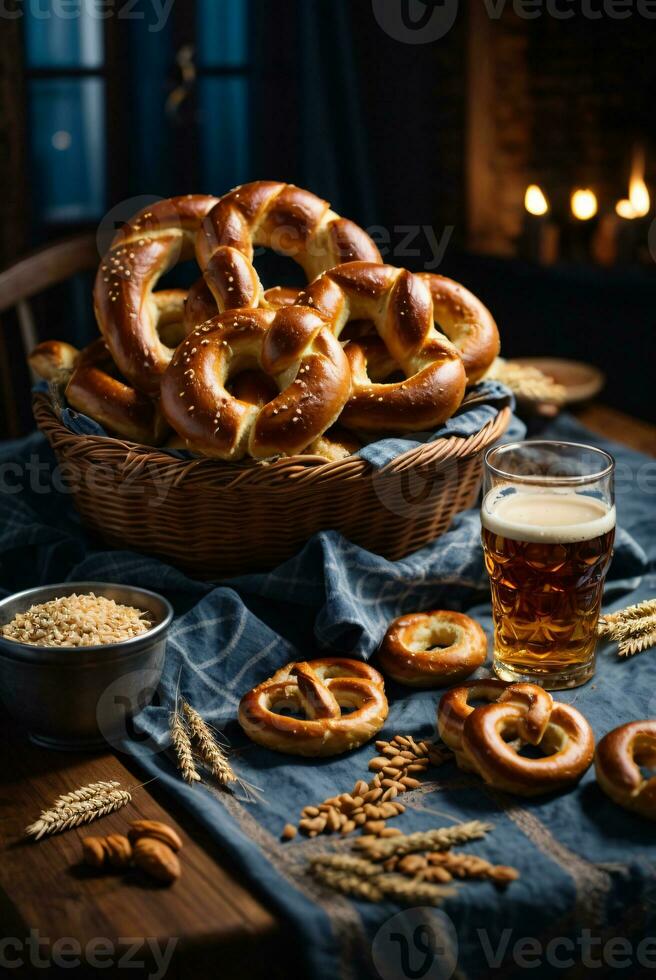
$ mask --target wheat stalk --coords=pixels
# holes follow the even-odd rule
[[[196,741],[201,757],[222,786],[237,781],[237,777],[229,762],[227,755],[223,749],[215,740],[208,725],[196,710],[188,702],[183,701],[182,706],[192,734]]]
[[[426,882],[408,879],[401,875],[384,873],[378,865],[370,865],[377,873],[368,867],[360,868],[361,863],[368,866],[370,862],[345,862],[342,855],[342,861],[314,860],[311,865],[311,873],[320,881],[338,892],[372,902],[380,902],[386,897],[410,903],[421,901],[430,904],[439,904],[444,898],[452,893],[452,889]],[[322,858],[338,858],[338,855],[329,855]]]
[[[371,902],[379,902],[383,900],[384,894],[378,886],[379,876],[371,878],[361,877],[357,874],[318,865],[312,869],[313,875],[324,884],[343,894],[364,899]]]
[[[620,656],[630,656],[656,645],[656,599],[649,599],[613,613],[605,615],[599,620],[598,631],[599,635],[618,643]]]
[[[421,831],[408,835],[402,835],[381,839],[368,840],[365,836],[355,841],[354,846],[364,852],[365,856],[373,860],[381,860],[395,854],[402,855],[424,850],[448,850],[454,845],[484,837],[492,828],[491,824],[478,821],[471,821],[448,827],[439,828],[423,832]]]
[[[128,804],[132,799],[130,791],[125,790],[113,789],[109,791],[102,790],[97,796],[81,800],[65,805],[56,806],[41,813],[37,821],[27,827],[25,833],[29,836],[33,836],[38,840],[45,836],[65,831],[100,818]]]
[[[599,622],[600,632],[603,636],[606,632],[610,632],[610,627],[614,624],[642,618],[646,616],[656,615],[656,598],[652,598],[624,608],[613,613],[604,614]]]
[[[61,795],[55,799],[50,809],[63,808],[75,803],[97,797],[102,794],[106,794],[120,786],[119,782],[115,780],[109,781],[101,781],[89,784],[71,792]]]
[[[375,884],[383,893],[387,897],[406,902],[425,902],[429,904],[438,904],[446,897],[453,894],[453,888],[446,887],[428,882],[408,879],[401,875],[390,873],[381,875],[374,880]]]
[[[184,780],[190,783],[199,782],[201,778],[196,768],[191,741],[183,720],[176,708],[170,715],[170,732],[172,744],[176,754],[178,765]]]
[[[322,854],[314,856],[310,861],[310,866],[313,870],[317,868],[330,868],[336,871],[355,874],[361,877],[375,876],[381,874],[381,866],[375,862],[350,854],[337,854]]]

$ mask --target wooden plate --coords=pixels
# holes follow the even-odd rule
[[[601,391],[605,384],[605,376],[602,371],[592,365],[582,362],[571,360],[548,357],[521,357],[512,359],[511,363],[535,367],[566,388],[566,397],[565,404],[571,404],[591,399]]]

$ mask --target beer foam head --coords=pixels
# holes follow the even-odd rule
[[[505,493],[498,488],[489,492],[484,499],[481,516],[483,526],[493,533],[514,540],[564,544],[589,540],[609,532],[616,524],[615,506],[609,507],[597,499],[584,494],[544,492],[525,492]]]

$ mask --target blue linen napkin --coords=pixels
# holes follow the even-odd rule
[[[356,546],[334,532],[319,533],[293,558],[271,573],[239,576],[218,586],[193,580],[159,560],[121,550],[98,550],[89,542],[64,493],[53,493],[47,480],[56,478],[54,461],[42,437],[0,447],[0,592],[62,579],[128,582],[165,592],[177,608],[158,700],[140,715],[135,731],[116,748],[131,754],[201,821],[234,858],[258,892],[294,923],[300,942],[292,952],[312,978],[450,976],[455,965],[458,977],[516,976],[532,961],[536,977],[569,975],[559,963],[572,959],[572,974],[593,969],[598,977],[614,972],[617,955],[631,958],[625,975],[639,976],[651,952],[642,944],[656,929],[656,856],[652,825],[618,808],[600,792],[590,770],[577,788],[552,798],[516,799],[494,791],[450,764],[432,772],[422,788],[404,796],[407,812],[393,823],[405,832],[474,819],[490,820],[496,828],[486,839],[460,849],[519,869],[522,877],[503,892],[487,882],[465,882],[437,909],[402,910],[392,902],[374,906],[326,891],[305,874],[308,857],[334,846],[329,837],[280,841],[283,824],[297,821],[300,807],[348,789],[366,773],[372,745],[333,759],[310,760],[275,754],[248,742],[235,716],[241,695],[287,661],[333,653],[370,659],[391,619],[404,612],[441,606],[470,612],[490,631],[489,596],[480,547],[480,523],[475,510],[458,515],[446,535],[399,562],[389,562]],[[618,460],[618,531],[616,548],[604,603],[611,609],[656,594],[655,460],[612,446]],[[238,776],[258,788],[255,802],[208,786],[189,787],[181,781],[168,750],[168,715],[177,690],[232,742]],[[580,689],[557,696],[577,706],[590,720],[597,738],[621,722],[656,715],[656,651],[620,661],[611,645],[601,644],[596,680]],[[437,692],[412,692],[388,682],[390,714],[380,737],[406,732],[421,737],[434,737]],[[609,446],[564,415],[551,425],[545,436]],[[630,951],[620,955],[607,944],[619,935]]]

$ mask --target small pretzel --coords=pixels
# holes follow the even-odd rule
[[[79,349],[63,341],[47,340],[37,345],[28,356],[28,363],[35,373],[44,380],[60,383],[67,383],[79,357]]]
[[[656,820],[656,775],[646,779],[639,766],[656,767],[656,720],[644,720],[626,724],[613,730],[604,736],[599,743],[595,755],[596,780],[604,792],[616,803],[649,819]]]
[[[269,247],[282,254],[291,257],[301,265],[309,282],[325,270],[344,262],[358,259],[374,262],[381,262],[380,253],[371,238],[357,225],[332,211],[329,204],[315,195],[294,185],[270,181],[256,181],[238,187],[220,199],[204,220],[197,238],[196,251],[198,262],[220,313],[227,309],[254,308],[261,305],[261,284],[252,264],[255,245]]]
[[[345,459],[363,447],[360,441],[348,430],[336,423],[321,436],[309,445],[305,452],[307,454],[321,456],[329,462]]]
[[[123,380],[115,376],[115,366],[104,341],[99,339],[80,352],[68,344],[52,341],[41,343],[30,355],[29,362],[42,377],[66,384],[65,397],[70,406],[99,423],[112,435],[146,445],[159,446],[167,436],[168,428],[156,402],[147,395],[136,390]]]
[[[473,384],[485,374],[499,353],[500,345],[498,328],[490,312],[477,297],[459,283],[445,277],[431,273],[418,273],[419,276],[429,288],[432,297],[435,320],[442,332],[452,341],[459,351],[464,362],[468,384]]]
[[[256,458],[300,453],[335,422],[350,393],[350,375],[345,354],[320,317],[309,309],[293,306],[275,312],[264,310],[238,310],[219,315],[198,328],[180,345],[163,378],[161,388],[161,407],[170,424],[192,449],[205,455],[222,459],[240,459],[247,453]],[[253,368],[262,371],[274,380],[280,393],[264,405],[240,400],[227,389],[230,372]],[[284,315],[288,333],[281,333],[285,346],[273,364],[266,356],[265,339],[272,321]]]
[[[239,709],[239,721],[244,731],[254,742],[276,751],[305,756],[330,756],[340,754],[363,744],[371,739],[382,727],[388,714],[388,704],[385,696],[383,679],[378,672],[363,662],[348,659],[328,658],[314,661],[288,664],[241,698]],[[305,718],[292,717],[279,712],[283,707],[304,713]],[[342,715],[341,707],[353,708],[350,713]]]
[[[349,343],[348,351],[353,377],[353,393],[345,407],[340,421],[349,428],[367,431],[414,431],[435,426],[451,416],[459,406],[464,394],[466,378],[462,359],[453,344],[434,328],[431,295],[422,280],[408,271],[386,265],[363,262],[351,262],[332,269],[319,277],[299,297],[298,303],[316,309],[330,324],[331,329],[338,338],[351,319],[371,320],[393,360],[405,376],[405,380],[389,383],[372,383],[366,373],[366,365],[357,342]],[[265,345],[272,350],[282,346],[275,322]]]
[[[123,376],[139,390],[156,394],[162,376],[183,334],[181,316],[179,335],[168,344],[158,335],[159,309],[153,291],[159,278],[176,263],[193,257],[195,238],[201,221],[218,199],[203,195],[188,195],[158,202],[135,215],[118,233],[99,268],[94,287],[94,300],[98,326]]]
[[[484,663],[487,653],[487,639],[480,625],[468,616],[455,612],[438,610],[433,612],[409,614],[395,619],[388,628],[379,651],[379,662],[383,672],[400,683],[413,687],[430,688],[447,686],[454,682],[462,680]]]
[[[525,689],[534,685],[513,685],[505,691],[509,698],[477,708],[469,714],[463,726],[462,739],[463,753],[486,782],[498,789],[522,796],[534,796],[566,788],[579,780],[591,764],[594,753],[594,739],[591,727],[581,713],[570,705],[559,703],[554,705],[541,738],[534,740],[543,720],[534,727],[532,742],[544,752],[544,758],[523,757],[508,740],[527,730],[522,724],[527,712],[527,703],[538,712],[542,710],[539,697],[526,701],[526,690],[517,697],[511,688],[518,687]]]
[[[457,761],[461,769],[470,770],[474,768],[463,755],[462,735],[465,719],[475,710],[469,701],[495,702],[508,686],[508,683],[495,678],[483,678],[470,681],[455,687],[443,695],[438,705],[437,724],[439,735],[448,747],[455,753]]]

